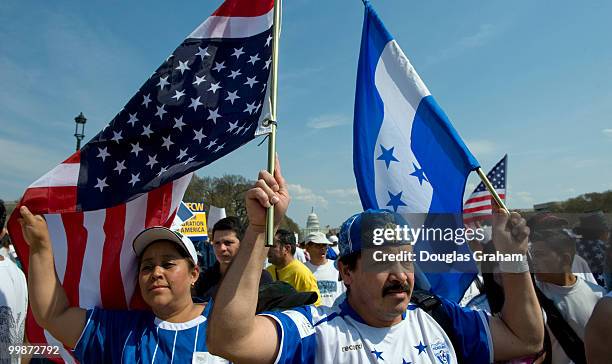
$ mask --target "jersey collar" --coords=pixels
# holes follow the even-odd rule
[[[346,298],[345,298],[343,302],[339,304],[340,311],[339,315],[344,316],[348,315],[350,317],[354,320],[365,325],[369,326],[361,317],[350,305],[348,301],[348,297]],[[403,321],[406,317],[406,312],[404,311],[401,316]]]

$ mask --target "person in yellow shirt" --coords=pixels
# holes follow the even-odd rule
[[[274,244],[268,251],[268,259],[271,264],[267,269],[274,279],[286,282],[292,286],[299,292],[316,292],[318,297],[315,306],[321,305],[321,295],[318,288],[316,279],[311,271],[302,263],[294,258],[297,243],[294,233],[280,228],[275,235]]]

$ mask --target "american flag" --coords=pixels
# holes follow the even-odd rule
[[[114,309],[145,308],[136,283],[136,260],[131,244],[134,237],[145,228],[157,225],[170,226],[194,171],[216,160],[269,130],[262,123],[269,115],[268,82],[272,60],[272,46],[273,0],[227,0],[183,41],[181,45],[168,57],[108,125],[81,149],[28,187],[19,203],[46,217],[52,239],[56,271],[71,304],[85,308],[97,306]],[[29,251],[17,222],[19,205],[9,220],[9,229],[27,273]],[[52,336],[37,325],[30,314],[26,324],[30,342],[60,345]],[[62,350],[62,360],[75,362],[67,350]]]
[[[464,224],[472,224],[476,221],[479,221],[489,219],[492,215],[491,195],[482,182],[481,182],[465,202],[463,208]],[[499,195],[501,199],[505,201],[506,193],[507,154],[493,167],[493,168],[487,175],[487,177]]]

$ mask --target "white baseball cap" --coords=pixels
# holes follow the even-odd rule
[[[179,233],[162,226],[156,226],[145,229],[137,235],[133,242],[133,247],[135,254],[139,257],[150,244],[160,240],[164,240],[172,242],[178,245],[182,249],[188,253],[195,265],[198,262],[196,249],[190,239]]]
[[[320,232],[312,232],[306,236],[305,242],[307,243],[311,242],[317,244],[332,245],[332,243],[326,238],[325,234],[324,234]]]
[[[338,237],[336,235],[332,235],[328,238],[331,243],[332,241],[332,244],[337,243],[338,243]]]

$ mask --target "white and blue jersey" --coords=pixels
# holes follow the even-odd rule
[[[209,354],[206,344],[207,317],[210,310],[210,303],[201,315],[190,321],[181,323],[172,323],[160,320],[152,312],[144,311],[117,311],[95,308],[87,311],[86,325],[80,338],[74,350],[75,357],[82,363],[208,363],[228,363],[226,360]]]
[[[428,313],[411,303],[399,323],[390,327],[378,328],[367,325],[349,305],[346,300],[334,308],[307,306],[281,312],[268,312],[263,314],[271,317],[276,321],[280,340],[280,347],[275,363],[373,363],[418,364],[425,363],[448,364],[457,363],[456,351],[461,350],[466,363],[493,363],[493,353],[487,315],[481,311],[474,311],[463,308],[445,299],[441,299],[442,305],[452,323],[459,347],[453,347],[449,338],[444,331]]]

